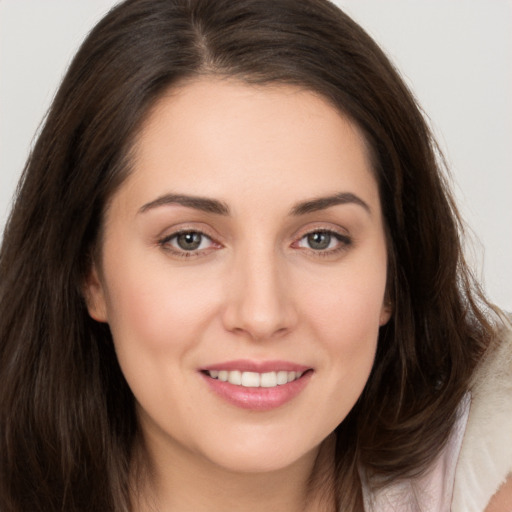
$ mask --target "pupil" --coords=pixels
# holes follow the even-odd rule
[[[197,249],[201,243],[201,239],[202,235],[198,233],[185,233],[178,235],[177,242],[180,248],[188,251]]]
[[[331,235],[327,233],[323,232],[315,232],[317,233],[312,233],[308,235],[308,243],[311,248],[316,250],[320,250],[328,248],[330,244],[331,239]]]

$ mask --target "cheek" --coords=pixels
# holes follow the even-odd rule
[[[188,272],[172,269],[162,261],[147,261],[142,265],[137,264],[137,259],[133,257],[133,261],[127,261],[123,267],[111,265],[107,302],[108,318],[116,346],[119,350],[123,346],[131,345],[150,352],[173,352],[188,348],[199,342],[201,331],[214,313],[219,294],[215,287],[197,275],[192,278]]]
[[[358,294],[359,290],[346,287],[347,294],[338,300],[318,302],[316,309],[315,335],[324,351],[330,357],[323,359],[319,374],[327,375],[324,389],[323,412],[326,422],[334,428],[345,419],[361,395],[366,385],[374,363],[378,337],[380,304],[371,302],[371,298],[364,293]]]
[[[373,366],[382,314],[386,283],[385,257],[381,259],[370,258],[360,261],[358,265],[348,265],[344,268],[340,266],[339,272],[330,279],[323,282],[323,286],[309,282],[309,289],[303,310],[308,312],[309,323],[313,336],[318,340],[321,346],[329,355],[326,365],[333,380],[331,403],[339,403],[342,409],[342,415],[346,414],[356,401],[363,389]]]
[[[173,403],[176,417],[182,418],[182,424],[172,426],[184,435],[192,426],[187,423],[189,416],[184,408],[197,401],[194,387],[184,385],[201,347],[204,335],[214,313],[219,294],[215,288],[199,278],[191,279],[187,272],[172,270],[161,259],[158,263],[145,261],[143,265],[137,265],[135,260],[125,259],[123,267],[115,264],[111,267],[107,305],[109,322],[119,363],[130,388],[141,408],[148,417],[167,423],[168,404]]]
[[[310,282],[305,287],[304,294],[304,310],[310,312],[310,317],[319,330],[323,331],[334,343],[340,343],[343,339],[348,344],[361,342],[369,336],[376,336],[382,320],[386,285],[386,274],[385,263],[379,264],[370,260],[366,265],[364,261],[356,266],[348,266],[329,276],[322,282]]]
[[[333,367],[333,375],[342,380],[345,391],[352,386],[361,392],[372,368],[375,355],[379,330],[379,322],[381,303],[374,301],[372,296],[365,293],[357,293],[361,290],[346,288],[347,294],[327,304],[319,301],[315,326],[317,330],[319,339],[330,356],[329,364]]]

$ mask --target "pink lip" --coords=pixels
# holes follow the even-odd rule
[[[210,388],[215,394],[236,407],[256,411],[268,411],[279,407],[290,401],[302,392],[309,382],[313,372],[310,367],[289,362],[281,361],[268,361],[264,362],[246,361],[241,360],[216,364],[203,368],[200,374]],[[283,370],[301,372],[305,372],[300,378],[289,383],[269,388],[258,387],[252,388],[235,385],[212,378],[206,374],[206,370],[227,370],[254,371],[260,373]]]
[[[275,371],[289,371],[304,372],[312,367],[310,367],[286,361],[272,360],[274,361],[263,361],[241,360],[234,360],[214,364],[201,368],[201,370],[209,371],[216,370],[221,370],[232,371],[237,370],[242,371],[250,371],[260,373]]]

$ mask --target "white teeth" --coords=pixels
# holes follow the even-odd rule
[[[255,372],[243,372],[241,376],[241,385],[245,387],[260,387],[260,374]]]
[[[231,371],[221,370],[211,370],[207,372],[211,378],[217,379],[224,382],[228,382],[235,385],[240,385],[244,387],[264,387],[268,388],[275,387],[279,385],[283,385],[296,380],[301,377],[303,372],[287,371],[267,372],[263,373],[251,372],[242,372],[238,370]]]
[[[278,371],[276,375],[277,385],[282,385],[287,383],[288,381],[288,372],[286,371]]]
[[[228,382],[235,385],[241,385],[242,383],[242,375],[240,371],[230,371],[232,372],[228,372]]]
[[[261,379],[260,386],[263,387],[273,387],[277,386],[277,377],[276,372],[267,372],[269,373],[265,373],[261,374]]]

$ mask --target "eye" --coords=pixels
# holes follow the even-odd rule
[[[318,230],[308,233],[301,238],[300,238],[296,245],[297,247],[320,252],[335,252],[348,246],[351,242],[350,238],[333,231],[325,230]]]
[[[159,244],[166,249],[183,256],[189,256],[195,253],[209,249],[215,246],[213,240],[205,234],[199,231],[191,231],[183,231],[170,235],[159,241]]]

